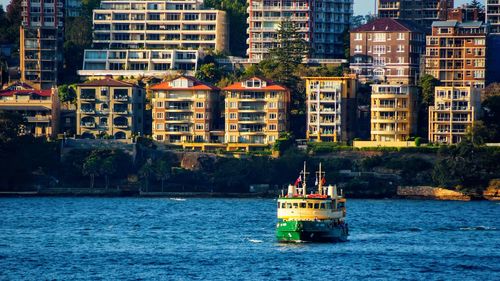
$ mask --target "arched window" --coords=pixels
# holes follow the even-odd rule
[[[126,138],[126,134],[123,132],[118,132],[114,134],[116,140],[117,139],[124,139]]]

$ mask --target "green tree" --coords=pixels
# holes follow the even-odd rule
[[[157,179],[161,181],[161,189],[163,193],[164,191],[164,181],[168,179],[171,174],[171,163],[166,159],[161,159],[157,161],[156,160],[154,167],[154,172]]]
[[[425,74],[419,79],[419,85],[421,89],[420,102],[418,118],[418,135],[422,137],[427,138],[428,134],[428,108],[433,105],[434,101],[434,95],[435,87],[439,85],[439,81],[431,75]]]
[[[142,166],[139,170],[139,176],[144,180],[145,184],[145,191],[148,192],[149,190],[149,182],[151,177],[154,173],[154,167],[151,159],[148,159]]]
[[[287,19],[281,22],[280,22],[277,33],[278,46],[270,50],[271,59],[283,66],[283,70],[287,72],[283,75],[284,77],[287,73],[291,75],[298,65],[301,64],[304,58],[310,52],[309,45],[306,40],[301,37],[299,30],[299,26],[295,23]]]
[[[429,106],[431,106],[434,102],[434,93],[435,87],[439,85],[439,80],[437,79],[433,76],[428,74],[423,74],[425,75],[422,75],[419,82],[419,86],[421,87],[422,91],[422,96],[421,101],[424,105]]]
[[[97,152],[92,152],[84,161],[82,168],[82,172],[84,175],[88,175],[90,178],[90,189],[94,188],[95,181],[95,177],[99,175],[101,165],[102,161],[101,157],[99,156]]]
[[[4,43],[9,43],[14,45],[19,46],[19,34],[20,36],[19,28],[22,22],[22,15],[21,17],[22,9],[22,0],[11,0],[6,10],[5,16],[3,21],[4,29],[1,38],[6,41],[1,42]]]
[[[83,61],[84,50],[92,45],[92,23],[90,18],[83,16],[82,17],[70,18],[67,19],[65,25],[65,41],[63,46],[64,52],[64,64],[65,74],[63,80],[67,82],[73,82],[78,80],[77,74],[77,70],[81,68]]]
[[[477,0],[472,0],[470,3],[466,4],[468,8],[476,8],[480,10],[483,10],[484,9],[484,5],[480,2]]]
[[[206,63],[208,64],[203,64],[196,73],[195,75],[197,79],[214,84],[221,79],[222,74],[220,69],[217,67],[215,63]]]
[[[58,87],[58,92],[59,98],[61,102],[74,103],[76,102],[76,92],[73,86],[68,86],[67,84],[63,84]]]
[[[8,142],[16,139],[22,131],[23,127],[25,123],[25,120],[23,116],[15,112],[9,111],[0,111],[0,141],[4,142]]]
[[[114,155],[110,155],[101,161],[99,169],[99,174],[104,175],[105,179],[105,189],[108,189],[109,185],[109,177],[115,174],[116,172],[116,166],[115,159]]]
[[[496,93],[499,95],[491,95],[486,98],[482,104],[484,114],[482,118],[483,122],[487,129],[490,133],[490,137],[487,141],[496,142],[500,142],[500,91]]]
[[[204,3],[205,7],[210,8],[226,11],[227,15],[227,22],[229,29],[229,50],[232,55],[239,56],[244,56],[246,53],[246,47],[247,49],[246,40],[247,38],[245,32],[241,32],[247,28],[246,18],[247,20],[246,4],[246,0],[205,0]]]

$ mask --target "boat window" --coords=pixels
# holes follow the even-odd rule
[[[293,203],[293,208],[298,208],[298,203]]]
[[[331,209],[335,209],[335,208],[334,205],[335,207],[334,203],[330,203],[330,205]]]
[[[279,209],[281,204],[278,202],[277,205],[278,210]]]
[[[285,203],[281,203],[281,208],[286,208],[286,204]]]
[[[306,208],[306,203],[300,203],[300,208]]]
[[[307,206],[308,204],[308,208],[313,208],[313,203],[308,203]]]
[[[287,208],[292,208],[292,204],[291,203],[287,203]]]
[[[321,209],[325,209],[326,207],[325,208],[325,203],[321,203],[320,206]]]
[[[314,203],[314,209],[319,209],[319,203]]]

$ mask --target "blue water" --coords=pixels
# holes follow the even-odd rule
[[[188,199],[184,200],[123,198],[0,198],[0,280],[247,280],[500,280],[500,204],[491,202],[452,202],[385,200],[348,200],[348,218],[351,234],[349,242],[338,244],[278,244],[274,239],[275,215],[275,201],[271,199]]]

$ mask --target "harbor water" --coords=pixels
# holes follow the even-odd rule
[[[279,244],[275,241],[276,201],[271,199],[121,198],[0,198],[0,280],[500,280],[500,204],[493,202],[458,202],[383,200],[348,200],[347,208],[350,233],[349,242],[336,244],[324,243]]]

